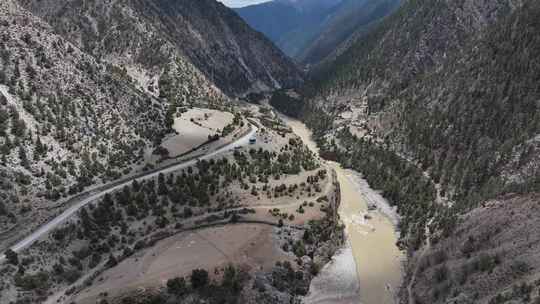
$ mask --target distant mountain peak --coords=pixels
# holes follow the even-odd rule
[[[355,33],[364,29],[372,23],[384,17],[394,10],[399,4],[401,0],[379,0],[375,1],[361,0],[276,0],[268,3],[236,9],[240,16],[255,29],[263,33],[268,37],[282,50],[297,61],[306,64],[318,63],[332,53]]]
[[[285,4],[290,5],[303,12],[323,8],[327,8],[325,9],[331,8],[339,4],[345,0],[275,0],[275,2],[281,3]]]

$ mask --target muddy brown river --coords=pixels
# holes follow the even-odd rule
[[[395,229],[398,219],[397,215],[377,192],[370,188],[358,172],[343,169],[338,163],[328,162],[329,166],[335,169],[341,186],[341,204],[339,213],[346,227],[347,241],[346,247],[335,255],[332,262],[325,266],[320,275],[314,279],[310,288],[310,294],[305,298],[305,303],[314,304],[389,304],[396,303],[396,294],[401,283],[403,254],[396,245],[398,235]],[[311,132],[302,122],[286,117],[282,117],[295,133],[300,136],[309,148],[317,154],[318,150],[311,137]],[[368,201],[370,206],[375,206],[377,210],[368,210]]]

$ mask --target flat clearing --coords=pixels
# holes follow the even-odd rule
[[[261,267],[265,269],[270,269],[279,260],[289,259],[278,247],[274,237],[274,227],[254,224],[236,224],[181,233],[162,240],[155,245],[123,261],[117,266],[106,271],[96,279],[94,285],[83,291],[76,300],[76,304],[95,303],[100,293],[108,292],[110,298],[135,290],[142,290],[165,285],[167,280],[176,277],[189,275],[193,269],[200,268],[208,270],[211,275],[216,275],[215,268],[219,269],[218,273],[229,263],[251,267]]]
[[[177,156],[187,152],[206,142],[209,135],[220,134],[222,129],[233,121],[234,117],[232,113],[209,109],[197,108],[192,108],[175,119],[173,127],[177,134],[169,137],[162,142],[162,147],[166,148],[169,152],[171,157]]]

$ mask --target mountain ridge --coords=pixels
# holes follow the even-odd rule
[[[244,8],[236,9],[240,16],[256,29],[266,34],[288,55],[305,65],[313,65],[324,59],[335,50],[336,46],[347,40],[354,32],[358,32],[369,24],[383,18],[391,12],[399,5],[400,1],[396,0],[375,1],[371,0],[344,0],[328,2],[320,1],[303,1],[293,2],[286,0],[281,1],[273,1],[262,4],[249,6]],[[282,21],[276,24],[276,18]]]
[[[168,57],[177,58],[195,66],[211,83],[216,84],[219,89],[231,96],[272,89],[276,87],[287,87],[297,85],[302,81],[302,76],[292,63],[263,36],[253,31],[229,9],[214,0],[190,1],[181,1],[163,0],[152,2],[141,0],[127,0],[104,3],[92,1],[71,1],[58,8],[46,1],[22,0],[22,4],[31,11],[51,23],[57,32],[80,45],[84,50],[98,57],[104,56],[107,61],[128,60],[126,64],[140,63],[149,74],[157,75],[168,61]],[[156,54],[152,54],[152,49],[161,50]]]

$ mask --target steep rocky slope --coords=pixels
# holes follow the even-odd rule
[[[85,51],[99,58],[125,66],[128,72],[143,74],[144,83],[145,87],[156,84],[147,80],[157,78],[162,71],[177,65],[184,67],[190,63],[203,74],[205,78],[228,95],[242,95],[249,92],[298,85],[301,80],[301,76],[293,64],[262,35],[252,30],[232,11],[214,0],[186,1],[162,0],[158,1],[138,0],[98,1],[51,1],[21,0],[20,3],[49,22],[58,33],[79,46]]]
[[[412,292],[411,298],[416,303],[453,303],[457,304],[480,303],[539,303],[539,278],[538,270],[540,266],[539,244],[540,212],[539,203],[540,197],[537,193],[524,196],[511,195],[489,202],[459,218],[461,223],[452,238],[446,238],[426,249],[422,257],[410,262],[418,268],[411,288]]]
[[[299,52],[295,56],[299,61],[308,64],[317,64],[341,48],[343,48],[342,44],[346,44],[350,40],[358,40],[379,22],[398,8],[401,2],[400,0],[366,0],[362,1],[354,0],[344,0],[338,5],[319,27],[316,33]],[[298,33],[294,33],[286,37],[286,39],[293,40]]]
[[[342,0],[332,0],[334,1],[320,0],[315,1],[311,0],[292,1],[290,0],[276,0],[235,9],[236,12],[249,24],[256,30],[262,32],[269,38],[288,55],[293,55],[295,50],[291,42],[291,48],[285,47],[283,39],[287,34],[294,30],[307,25],[315,25],[325,18],[335,5]]]
[[[333,91],[337,93],[343,93],[347,88],[366,87],[372,82],[376,82],[371,90],[374,91],[381,88],[390,89],[401,89],[405,86],[415,77],[442,63],[448,55],[461,49],[470,41],[481,35],[482,31],[491,25],[501,16],[506,15],[519,1],[502,0],[492,1],[438,1],[410,0],[404,2],[400,9],[372,31],[364,38],[351,45],[326,71],[319,84],[324,95],[328,95]]]
[[[0,69],[0,127],[2,184],[0,213],[2,232],[12,232],[16,226],[21,232],[25,222],[38,223],[41,208],[47,207],[63,196],[76,193],[92,183],[117,177],[131,164],[140,159],[140,155],[166,132],[164,121],[167,106],[136,89],[132,82],[116,67],[99,62],[59,36],[54,34],[49,26],[20,7],[12,1],[3,1],[0,5],[0,25],[2,29]]]

